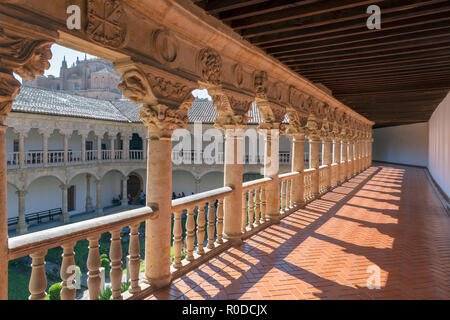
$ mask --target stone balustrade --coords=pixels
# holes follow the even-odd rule
[[[87,259],[89,300],[98,300],[100,289],[100,266],[99,239],[102,233],[108,232],[112,235],[111,240],[110,252],[111,266],[110,275],[112,291],[112,299],[122,299],[121,289],[122,277],[122,261],[121,235],[124,228],[128,227],[130,231],[129,239],[130,271],[130,289],[123,295],[127,298],[141,291],[139,279],[140,257],[140,247],[138,229],[141,223],[147,220],[157,218],[158,212],[150,207],[146,207],[88,220],[16,237],[8,239],[8,261],[28,255],[32,258],[32,270],[29,283],[30,300],[43,300],[46,296],[47,282],[45,268],[45,256],[48,250],[57,247],[63,247],[63,256],[60,273],[62,282],[61,300],[75,300],[76,290],[73,282],[75,269],[74,248],[77,241],[85,239],[89,240],[89,251]]]
[[[99,158],[97,150],[90,150],[88,151],[67,151],[67,158],[64,151],[52,151],[44,152],[40,151],[36,152],[24,152],[23,155],[24,160],[21,165],[21,153],[17,152],[11,152],[7,153],[6,161],[8,169],[14,169],[52,167],[76,165],[94,163],[104,163],[130,161],[145,161],[146,159],[143,150],[132,150],[128,151],[129,155],[129,159],[125,159],[123,150],[102,150]]]

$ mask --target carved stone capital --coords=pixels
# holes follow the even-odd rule
[[[252,102],[251,98],[246,96],[222,90],[219,86],[208,90],[209,93],[212,98],[214,108],[219,115],[215,119],[215,127],[222,130],[229,129],[240,129],[245,128],[249,118],[248,115]]]
[[[191,108],[194,98],[191,93],[178,107],[172,107],[162,104],[153,105],[145,104],[141,107],[140,114],[140,118],[149,129],[149,138],[170,138],[175,129],[179,129],[186,128],[188,123],[188,110]]]
[[[289,119],[289,124],[287,127],[286,134],[293,136],[299,135],[303,135],[305,134],[305,130],[307,123],[308,118],[304,115],[297,111],[293,109],[289,108],[290,109],[287,109],[286,113]]]
[[[284,121],[286,113],[286,108],[283,106],[263,100],[257,99],[257,104],[260,115],[262,121],[259,125],[259,129],[279,129],[281,134],[285,134],[284,133],[286,129],[286,125],[281,123]]]
[[[20,91],[20,82],[13,77],[13,72],[17,73],[23,78],[32,80],[37,75],[43,74],[45,70],[50,67],[49,61],[52,56],[50,48],[53,42],[44,40],[31,39],[18,36],[0,27],[0,121],[3,122],[7,114],[11,109],[14,98]]]

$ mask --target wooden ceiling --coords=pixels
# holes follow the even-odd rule
[[[384,0],[359,1],[353,0],[306,0],[302,1],[282,0],[192,0],[199,6],[231,27],[244,38],[303,76],[315,83],[321,83],[332,91],[333,96],[376,123],[375,127],[407,124],[427,121],[439,103],[450,89],[450,0]],[[381,8],[381,29],[367,29],[366,22],[368,18],[367,7],[374,4]]]

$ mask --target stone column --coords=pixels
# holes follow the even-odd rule
[[[142,139],[143,147],[143,157],[146,161],[148,154],[147,149],[148,151],[148,147],[149,141],[148,143],[148,138],[144,138]]]
[[[195,178],[195,193],[199,193],[200,191],[200,179]]]
[[[102,137],[103,135],[98,134],[97,137],[97,161],[100,162],[103,160],[102,155]]]
[[[309,137],[310,149],[309,154],[310,152],[310,168],[312,168],[316,169],[315,173],[313,177],[313,191],[314,197],[318,197],[319,195],[319,152],[320,138],[314,135]]]
[[[121,206],[123,207],[127,207],[128,205],[127,188],[127,183],[128,177],[123,177],[121,181],[122,185],[122,193]]]
[[[266,217],[270,219],[272,222],[277,223],[280,221],[280,192],[279,169],[279,139],[280,133],[278,129],[269,129],[264,133],[265,145],[264,172],[264,177],[268,177],[272,178],[272,182],[266,186]]]
[[[19,166],[20,168],[24,168],[25,166],[25,156],[26,158],[24,144],[25,135],[23,132],[19,132]]]
[[[122,134],[123,144],[123,160],[129,160],[129,149],[130,139],[131,139],[129,134],[124,134],[123,136]]]
[[[333,185],[338,185],[340,183],[341,167],[341,141],[337,139],[334,139],[333,142],[333,163],[337,164],[336,173],[336,181],[332,182],[335,184]]]
[[[28,226],[26,222],[25,211],[25,196],[28,192],[24,190],[19,190],[15,192],[18,196],[18,224],[16,229],[16,233],[19,234],[23,234],[27,232],[28,228]]]
[[[5,133],[7,126],[3,124],[3,120],[7,117],[2,115],[0,107],[0,257],[2,257],[0,260],[0,300],[8,300],[8,259],[6,258],[8,255],[8,227],[7,218],[8,220],[7,211],[7,170],[6,165],[7,161],[6,156],[6,144]],[[20,86],[20,82],[17,87],[18,89]],[[0,80],[2,77],[0,73]]]
[[[349,140],[348,143],[349,150],[348,151],[348,172],[347,172],[348,174],[347,178],[351,178],[353,176],[354,160],[354,145],[352,140]]]
[[[3,26],[0,35],[0,59],[1,63],[0,70],[0,258],[0,296],[0,300],[8,300],[8,294],[8,249],[7,210],[7,168],[5,131],[7,127],[4,123],[14,101],[15,96],[20,92],[20,82],[16,80],[13,74],[14,72],[23,78],[31,80],[37,75],[43,74],[50,66],[49,61],[52,56],[50,48],[53,43],[49,41],[35,38],[29,34],[27,38],[23,37],[24,32],[19,33],[15,29],[12,33],[9,27]],[[22,168],[24,164],[23,153],[20,160]],[[32,280],[29,285],[32,287]]]
[[[326,170],[327,170],[327,189],[331,189],[331,173],[332,153],[332,142],[329,138],[325,138],[323,141],[323,164],[328,166]]]
[[[90,178],[91,178],[90,174],[86,174],[86,196],[85,207],[85,211],[88,212],[92,210],[92,201],[90,189],[91,189],[91,182]]]
[[[298,135],[294,135],[292,139],[292,157],[293,155],[291,166],[291,171],[294,172],[298,171],[300,174],[294,183],[294,202],[295,206],[302,206],[304,203],[304,153],[305,137],[303,133]]]
[[[43,166],[46,167],[48,166],[48,142],[49,134],[45,132],[43,132],[42,135],[43,153]]]
[[[116,137],[115,135],[111,135],[110,138],[110,144],[111,160],[115,160],[115,141]]]
[[[86,161],[86,140],[87,136],[84,134],[82,134],[81,137],[81,160],[84,164]]]
[[[341,143],[342,147],[341,162],[342,169],[343,171],[341,183],[347,180],[348,174],[348,145],[346,141],[342,139]]]
[[[224,185],[232,187],[234,191],[231,195],[227,196],[224,201],[224,229],[223,234],[224,238],[236,243],[241,243],[242,230],[241,229],[243,216],[242,213],[242,194],[243,172],[243,138],[244,130],[229,128],[224,130],[225,147],[224,162]]]
[[[100,216],[103,215],[103,211],[101,197],[101,181],[99,180],[97,181],[96,182],[96,215]]]
[[[63,132],[63,136],[64,152],[64,164],[67,164],[68,162],[68,138],[69,138],[68,134],[64,133]]]
[[[70,217],[68,213],[68,186],[66,185],[60,185],[60,187],[62,191],[62,212],[61,221],[64,222],[64,223],[69,221]]]

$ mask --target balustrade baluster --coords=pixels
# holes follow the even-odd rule
[[[261,199],[260,188],[258,187],[255,191],[255,224],[256,226],[260,224],[261,216]]]
[[[242,196],[242,217],[241,226],[241,230],[244,234],[246,232],[247,218],[247,191],[243,191]]]
[[[289,180],[285,180],[285,189],[286,187],[285,192],[285,211],[288,211],[289,209],[289,195],[290,197],[289,188],[290,180],[288,179]]]
[[[223,199],[219,199],[217,209],[217,243],[219,244],[223,244],[223,219],[224,215],[223,208]]]
[[[122,263],[122,250],[120,232],[121,234],[121,229],[111,231],[112,236],[111,241],[110,254],[111,264],[110,277],[111,281],[112,295],[113,300],[122,300],[121,290],[122,268],[121,269]]]
[[[266,196],[266,190],[265,186],[262,186],[261,191],[261,220],[263,224],[266,220],[266,207],[267,203]]]
[[[186,241],[187,255],[186,259],[189,261],[193,261],[194,259],[194,254],[193,256],[194,251],[195,233],[194,208],[188,208],[187,211],[186,231],[187,231]]]
[[[46,292],[45,291],[47,286],[47,282],[45,270],[45,255],[47,254],[47,250],[42,251],[38,251],[34,253],[30,254],[30,256],[32,259],[32,270],[29,285],[29,289],[30,293],[29,300],[44,300],[46,296]]]
[[[100,271],[99,269],[101,265],[100,260],[99,248],[98,241],[99,237],[91,237],[93,238],[88,238],[89,242],[89,250],[87,263],[87,267],[89,271],[88,274],[88,284],[89,296],[90,300],[98,300],[99,298],[100,285],[101,281],[100,276]]]
[[[283,212],[285,208],[284,207],[285,202],[284,199],[285,183],[284,181],[279,182],[281,183],[280,190],[280,211]]]
[[[198,206],[197,227],[197,254],[202,255],[204,254],[204,250],[205,230],[205,222],[206,224],[205,215],[205,204],[202,204]]]
[[[75,243],[62,244],[63,251],[61,268],[60,275],[62,280],[62,289],[60,295],[62,300],[74,300],[76,296],[76,291],[74,278],[75,272],[75,268],[74,249]]]
[[[208,242],[207,247],[208,249],[212,249],[216,246],[214,246],[215,234],[215,201],[210,200],[209,204],[208,215]]]
[[[141,287],[139,285],[140,260],[140,252],[139,229],[140,224],[135,224],[130,226],[130,234],[129,253],[130,257],[129,258],[130,262],[129,263],[130,283],[131,282],[129,291],[131,294],[135,294],[141,291]]]
[[[251,230],[254,226],[253,224],[254,222],[254,202],[253,193],[253,189],[250,189],[248,193],[248,226]]]
[[[174,267],[178,269],[182,267],[181,259],[182,245],[182,237],[181,212],[175,212],[174,215],[173,241],[173,245],[174,263],[173,262]]]

